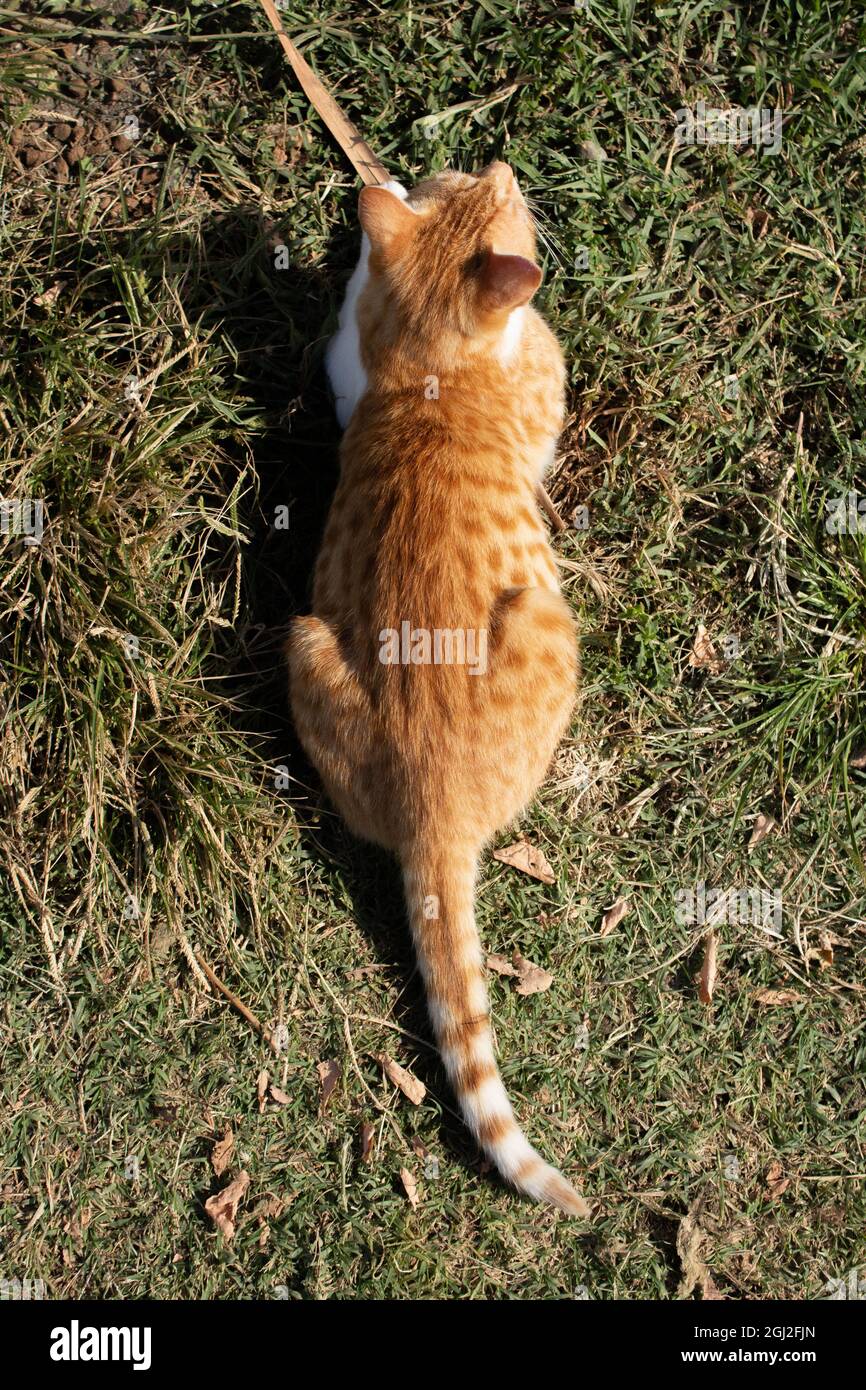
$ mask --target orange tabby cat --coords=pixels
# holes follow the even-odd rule
[[[517,1189],[573,1214],[588,1215],[584,1200],[532,1149],[516,1122],[495,1062],[483,962],[473,905],[478,860],[485,843],[520,812],[541,782],[573,707],[578,667],[573,622],[559,589],[554,558],[536,504],[536,488],[552,455],[563,418],[564,364],[557,341],[529,302],[540,281],[532,221],[509,166],[495,162],[476,176],[448,173],[426,180],[407,195],[398,185],[363,189],[359,207],[369,258],[353,301],[362,385],[341,448],[341,473],[316,567],[312,616],[295,619],[288,644],[291,700],[298,732],[331,798],[354,833],[393,850],[402,865],[411,926],[437,1041],[463,1116],[483,1150]]]

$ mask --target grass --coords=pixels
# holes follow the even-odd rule
[[[389,166],[408,182],[430,169],[508,158],[540,211],[548,245],[541,303],[564,344],[571,369],[570,419],[550,489],[564,517],[589,509],[556,543],[583,634],[584,693],[573,730],[521,830],[543,848],[557,876],[549,888],[488,859],[478,900],[486,948],[521,952],[555,974],[550,992],[524,999],[491,980],[503,1072],[528,1133],[598,1204],[591,1229],[521,1202],[481,1170],[430,1049],[393,866],[350,839],[321,798],[289,723],[278,645],[288,618],[307,604],[309,575],[335,474],[337,436],[320,364],[357,244],[354,181],[295,86],[255,4],[0,6],[0,86],[8,135],[0,161],[1,496],[45,501],[42,544],[0,536],[3,621],[0,1021],[0,1277],[45,1279],[51,1297],[280,1298],[674,1298],[679,1290],[678,1223],[703,1198],[704,1257],[718,1291],[731,1298],[815,1298],[862,1261],[866,1015],[863,1011],[866,535],[828,532],[827,502],[864,492],[864,186],[866,31],[859,6],[841,0],[687,7],[594,0],[586,7],[490,0],[480,4],[287,4],[282,20]],[[719,980],[710,1009],[697,999],[703,925],[677,920],[675,894],[698,883],[782,893],[781,934],[749,918],[719,924]],[[782,150],[674,144],[675,111],[697,103],[783,109]],[[243,1166],[252,1177],[233,1244],[217,1237],[203,1203]],[[277,1058],[199,975],[194,949],[286,1044]],[[384,1050],[415,1070],[430,1090],[416,1109],[384,1082],[374,1055]],[[235,1163],[219,1181],[209,1153],[228,1123],[236,1135]],[[59,163],[55,127],[82,121],[81,155]],[[334,1059],[342,1077],[323,1112],[316,1064]],[[289,1100],[259,1109],[255,1082],[263,1067]],[[701,623],[717,649],[714,667],[688,664]],[[601,915],[621,895],[630,912],[606,935]],[[750,829],[762,811],[777,827],[750,851]],[[358,1158],[362,1123],[375,1126],[371,1162]],[[403,1166],[419,1179],[414,1211],[398,1179]],[[140,127],[126,149],[112,143],[131,115]],[[787,1004],[761,1003],[765,989],[794,991]]]

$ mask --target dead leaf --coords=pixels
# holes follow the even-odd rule
[[[411,1143],[412,1149],[416,1156],[423,1161],[428,1158],[429,1152],[421,1140],[417,1136],[413,1136]]]
[[[748,207],[746,214],[746,219],[755,240],[758,240],[766,234],[770,220],[770,215],[765,209],[758,207]]]
[[[320,1114],[324,1114],[325,1110],[342,1073],[341,1064],[336,1060],[329,1060],[317,1063],[317,1071],[320,1082]]]
[[[222,1138],[215,1143],[212,1150],[211,1159],[215,1175],[220,1178],[230,1165],[234,1149],[234,1136],[231,1127],[227,1126]]]
[[[258,1075],[257,1080],[257,1095],[259,1114],[264,1113],[269,1082],[269,1073],[265,1070],[261,1070]]]
[[[238,1204],[249,1187],[250,1179],[247,1170],[242,1170],[236,1179],[219,1193],[212,1196],[205,1202],[205,1209],[226,1241],[230,1241],[234,1238]]]
[[[360,1158],[361,1162],[367,1163],[371,1162],[373,1155],[373,1143],[375,1132],[375,1128],[373,1124],[369,1122],[363,1122],[361,1128],[361,1147]]]
[[[286,1209],[287,1203],[285,1199],[277,1196],[271,1196],[265,1200],[259,1208],[257,1208],[256,1215],[261,1219],[278,1219]]]
[[[864,748],[850,757],[848,765],[850,769],[857,770],[866,769],[866,748]]]
[[[696,669],[707,669],[712,674],[718,674],[722,669],[723,665],[709,636],[706,626],[701,622],[696,631],[688,661],[689,666]]]
[[[603,915],[600,931],[600,936],[606,936],[615,929],[630,909],[627,898],[619,897]]]
[[[391,1082],[415,1105],[421,1104],[426,1094],[426,1088],[412,1073],[402,1067],[385,1054],[378,1054],[376,1058]]]
[[[509,960],[503,956],[496,954],[489,954],[486,959],[487,968],[500,975],[518,977],[518,972]]]
[[[712,1002],[717,973],[717,938],[714,931],[710,929],[705,938],[704,957],[699,982],[699,997],[701,1002],[708,1005]]]
[[[71,1237],[78,1253],[83,1252],[84,1237],[91,1220],[92,1214],[89,1208],[85,1208],[62,1221],[62,1230]]]
[[[700,1216],[702,1212],[705,1199],[702,1194],[681,1220],[677,1231],[676,1242],[677,1253],[681,1263],[682,1277],[677,1293],[679,1299],[688,1299],[697,1285],[702,1284],[708,1271],[706,1266],[700,1256],[700,1251],[706,1234],[700,1224]]]
[[[765,1176],[765,1183],[767,1195],[770,1201],[775,1201],[783,1194],[790,1184],[791,1178],[784,1176],[783,1164],[778,1160],[774,1160],[769,1167]]]
[[[346,973],[347,978],[354,980],[360,980],[364,979],[368,976],[380,971],[386,970],[390,967],[384,964],[368,964],[363,966],[350,968]]]
[[[258,1249],[263,1253],[267,1250],[270,1239],[271,1231],[269,1223],[270,1219],[278,1219],[286,1207],[286,1203],[283,1199],[276,1197],[271,1197],[261,1204],[256,1210],[254,1214],[259,1223]]]
[[[761,988],[754,995],[755,1002],[762,1005],[771,1006],[785,1005],[799,1002],[802,997],[799,992],[789,989],[783,989]]]
[[[42,293],[38,295],[33,299],[36,306],[43,308],[50,308],[55,304],[62,290],[62,282],[57,281]]]
[[[554,979],[553,975],[541,968],[534,965],[523,957],[516,950],[513,954],[513,962],[517,972],[518,980],[514,987],[515,992],[522,996],[528,996],[545,991],[551,987]]]
[[[707,1266],[701,1257],[701,1250],[707,1233],[702,1222],[707,1193],[702,1193],[695,1201],[680,1222],[676,1239],[676,1249],[680,1260],[683,1276],[677,1291],[677,1299],[689,1299],[695,1288],[699,1286],[704,1299],[712,1299],[720,1297]]]
[[[773,817],[759,812],[755,820],[750,838],[747,847],[747,852],[751,852],[773,829],[776,823]]]
[[[592,162],[605,162],[608,158],[607,153],[601,145],[594,138],[590,138],[578,143],[578,151],[582,158]]]
[[[282,1106],[290,1104],[290,1096],[282,1089],[271,1084],[269,1090],[269,1097],[277,1104]]]
[[[400,1171],[400,1176],[405,1193],[413,1209],[417,1209],[419,1203],[419,1199],[416,1180],[411,1172],[403,1166]]]
[[[494,859],[517,869],[547,884],[554,884],[556,880],[552,870],[542,851],[524,839],[499,850],[493,852]]]
[[[714,1281],[712,1275],[708,1270],[704,1281],[703,1290],[703,1301],[725,1301],[725,1295],[719,1290]]]

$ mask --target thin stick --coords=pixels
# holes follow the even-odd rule
[[[380,185],[389,181],[389,173],[353,124],[334,100],[284,31],[273,0],[261,0],[261,5],[283,48],[303,90],[331,133],[338,142],[365,185]]]
[[[261,5],[283,48],[303,90],[328,129],[337,141],[365,185],[381,185],[390,181],[388,171],[318,78],[284,30],[273,0],[260,0]],[[567,528],[543,485],[539,482],[537,491],[539,502],[556,532],[564,532]]]
[[[559,514],[549,495],[543,485],[544,484],[538,483],[538,497],[542,508],[548,517],[555,531],[560,532],[564,532],[567,528],[566,523]]]
[[[199,951],[195,948],[194,956],[204,974],[214,987],[227,998],[263,1039],[275,1054],[279,1055],[280,1051],[269,1031],[256,1016],[217,976],[210,966],[204,959]]]

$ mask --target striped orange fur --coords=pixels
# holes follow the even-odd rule
[[[365,388],[350,418],[341,449],[341,472],[316,567],[312,615],[294,620],[288,644],[291,701],[298,732],[334,803],[354,832],[395,852],[402,867],[411,928],[441,1055],[462,1112],[479,1145],[516,1189],[582,1217],[587,1206],[570,1185],[533,1150],[517,1125],[495,1061],[481,948],[474,917],[474,887],[479,857],[488,840],[519,813],[540,784],[573,707],[578,670],[574,623],[559,590],[555,561],[534,499],[564,418],[564,364],[556,339],[528,302],[539,282],[533,224],[510,168],[497,162],[475,176],[449,173],[424,181],[406,197],[380,187],[362,191],[359,215],[369,243],[369,277],[356,302]]]

